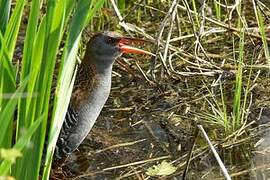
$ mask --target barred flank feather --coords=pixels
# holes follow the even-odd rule
[[[70,105],[69,104],[68,110],[66,114],[65,118],[60,134],[56,145],[55,154],[58,159],[60,159],[72,152],[73,150],[68,148],[66,145],[65,141],[67,136],[72,128],[70,128],[76,126],[76,125],[78,121],[78,114],[72,109]]]

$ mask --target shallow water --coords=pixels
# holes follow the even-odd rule
[[[192,99],[197,99],[200,94],[190,91],[189,93],[198,94],[193,96],[185,96],[183,89],[191,89],[183,83],[179,83],[161,90],[156,87],[150,86],[138,80],[134,80],[128,83],[129,86],[119,84],[127,81],[126,77],[119,79],[115,77],[111,95],[98,120],[88,137],[80,147],[78,151],[72,154],[67,161],[63,169],[67,173],[69,178],[82,179],[148,179],[146,173],[148,168],[163,161],[172,162],[174,166],[178,168],[176,172],[163,178],[167,179],[181,179],[184,170],[188,152],[191,150],[196,125],[192,116],[194,114],[191,110],[195,107],[199,109],[203,107],[196,101],[193,102]],[[252,111],[252,115],[250,115],[249,122],[255,121],[240,135],[229,140],[219,138],[223,136],[221,131],[216,127],[205,125],[206,132],[213,141],[220,156],[233,179],[267,179],[269,176],[268,166],[270,158],[269,154],[270,148],[269,143],[270,117],[269,108],[257,108]],[[186,179],[223,179],[223,175],[217,163],[204,138],[199,134],[193,150],[193,158],[189,167]],[[176,86],[180,86],[182,90],[177,90]],[[262,102],[259,98],[257,102]]]

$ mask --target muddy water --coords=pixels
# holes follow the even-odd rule
[[[65,178],[86,179],[144,179],[148,177],[146,174],[148,168],[163,161],[172,162],[174,166],[178,168],[176,172],[163,178],[168,179],[181,179],[185,166],[187,156],[193,144],[195,126],[193,107],[203,108],[202,104],[192,100],[199,98],[201,95],[192,91],[194,87],[187,86],[186,83],[181,83],[177,82],[175,86],[165,87],[161,87],[151,86],[140,80],[129,76],[118,78],[114,76],[114,82],[111,95],[98,120],[88,137],[75,153],[70,156],[63,168],[63,172],[65,172]],[[217,127],[204,125],[208,134],[213,141],[221,158],[233,179],[266,179],[270,177],[268,166],[270,160],[269,131],[270,114],[268,108],[254,108],[248,122],[255,122],[238,137],[227,140],[220,139],[222,131]],[[193,158],[189,167],[186,179],[223,179],[223,175],[212,153],[209,149],[204,138],[200,135],[198,135],[193,151]],[[267,102],[259,99],[253,102],[261,105]],[[187,93],[194,93],[194,96],[187,96]],[[149,179],[155,179],[158,177],[152,177]]]

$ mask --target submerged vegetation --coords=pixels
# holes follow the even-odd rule
[[[109,30],[116,30],[128,35],[143,38],[148,42],[143,46],[157,56],[150,57],[125,56],[117,61],[114,67],[112,89],[110,97],[96,125],[85,142],[61,170],[53,169],[52,177],[62,179],[70,177],[81,178],[85,177],[146,179],[163,176],[181,178],[185,169],[185,179],[214,179],[223,177],[198,125],[202,125],[205,129],[231,177],[250,178],[268,176],[269,162],[258,152],[267,152],[268,144],[265,135],[269,130],[270,108],[270,56],[269,52],[270,30],[270,4],[267,0],[229,1],[218,0],[202,1],[174,0],[170,1],[158,0],[119,1],[110,0],[46,1],[34,0],[30,2],[19,0],[15,2],[8,0],[0,0],[0,157],[0,176],[12,176],[18,179],[48,179],[53,159],[53,151],[68,104],[76,71],[77,50],[80,57],[84,50],[80,42],[88,41],[90,32]]]

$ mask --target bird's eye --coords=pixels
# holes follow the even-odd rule
[[[107,43],[109,44],[113,44],[113,38],[109,37],[108,39],[107,37]]]
[[[109,37],[107,39],[107,43],[110,44],[114,45],[119,41],[115,38]]]

